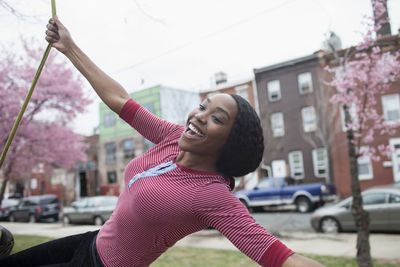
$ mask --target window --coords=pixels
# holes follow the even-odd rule
[[[353,123],[357,123],[358,121],[357,115],[356,112],[356,107],[354,103],[351,103],[349,107],[348,105],[348,109],[350,114],[351,120]],[[345,120],[345,115],[343,106],[341,106],[340,111],[342,127],[342,129],[345,133],[347,129],[346,127]]]
[[[382,103],[384,115],[384,117],[387,123],[392,124],[400,121],[400,105],[399,94],[392,94],[390,95],[386,95],[382,96]]]
[[[390,194],[389,203],[400,203],[400,195]]]
[[[126,159],[130,159],[134,158],[135,154],[134,152],[135,148],[135,143],[133,138],[129,139],[127,139],[123,141],[123,148],[124,158]]]
[[[111,172],[107,172],[107,176],[108,182],[109,184],[113,184],[117,183],[117,176],[115,171],[109,171]]]
[[[274,138],[275,137],[284,136],[285,132],[284,128],[284,124],[283,113],[275,113],[271,114],[271,126]]]
[[[244,85],[243,85],[235,87],[235,89],[236,93],[242,97],[246,100],[249,101],[248,98],[248,90],[249,86],[246,84]]]
[[[317,129],[316,118],[315,109],[313,106],[309,106],[309,107],[302,108],[301,111],[304,132],[311,132],[316,130]]]
[[[281,98],[280,81],[278,80],[274,80],[267,83],[268,97],[269,101],[272,102],[280,100]]]
[[[104,127],[110,127],[115,125],[115,117],[114,113],[108,113],[104,115]]]
[[[106,149],[106,163],[114,163],[116,160],[116,145],[113,141],[113,143],[106,143],[105,147]]]
[[[314,175],[317,177],[326,177],[328,172],[328,160],[327,151],[325,148],[321,148],[319,149],[315,149],[312,151],[313,163]]]
[[[266,180],[262,180],[257,186],[258,189],[267,189],[272,187],[272,183],[271,185],[272,180],[270,179],[264,179]]]
[[[312,81],[312,77],[310,72],[306,72],[298,75],[298,86],[300,94],[304,94],[309,93],[313,91]]]
[[[366,194],[362,196],[363,200],[363,205],[371,205],[382,204],[386,203],[387,195],[386,193],[372,193],[370,194]]]
[[[289,157],[290,173],[293,178],[298,179],[303,179],[304,177],[304,173],[303,156],[301,151],[294,151],[289,153]]]
[[[369,156],[362,156],[358,158],[358,162],[359,180],[373,179],[373,173],[371,160]],[[366,147],[364,147],[362,148],[367,150],[370,148]]]

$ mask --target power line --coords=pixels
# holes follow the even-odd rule
[[[227,26],[202,36],[197,39],[193,39],[181,45],[175,47],[155,56],[148,58],[126,67],[120,69],[113,72],[114,74],[126,71],[134,68],[140,65],[150,62],[167,55],[183,49],[191,45],[196,42],[196,43],[203,40],[210,38],[218,34],[220,34],[240,25],[246,23],[255,19],[260,16],[265,14],[276,10],[297,0],[288,0],[276,6],[261,11],[251,16],[247,17]]]

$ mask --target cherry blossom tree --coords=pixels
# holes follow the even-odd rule
[[[68,126],[69,122],[80,113],[84,112],[85,106],[92,102],[84,94],[82,88],[83,84],[77,73],[73,71],[73,67],[66,62],[56,57],[57,53],[50,53],[35,90],[32,96],[13,141],[7,154],[1,170],[3,180],[0,190],[0,200],[3,199],[7,183],[11,180],[23,182],[29,179],[32,169],[43,163],[49,173],[53,167],[72,168],[77,161],[85,160],[85,147],[83,137],[73,132]],[[29,89],[43,53],[34,40],[22,40],[23,52],[18,54],[13,52],[4,45],[0,52],[0,151],[2,151]]]
[[[400,54],[398,50],[390,49],[384,37],[379,34],[379,30],[389,21],[383,14],[387,11],[385,0],[372,0],[374,17],[366,18],[367,31],[363,35],[363,39],[358,46],[342,51],[337,66],[333,67],[327,67],[327,71],[331,73],[333,77],[327,84],[336,90],[330,101],[334,104],[339,104],[343,109],[345,116],[345,124],[348,147],[348,153],[350,161],[351,189],[353,198],[351,210],[358,231],[357,246],[357,260],[359,266],[373,266],[370,253],[369,234],[369,213],[363,209],[363,205],[359,180],[358,159],[367,156],[376,161],[380,160],[380,156],[388,156],[391,152],[389,145],[381,144],[377,146],[371,146],[377,136],[386,134],[393,135],[399,124],[390,124],[386,122],[384,116],[378,113],[376,109],[378,99],[389,90],[394,83],[400,79]],[[363,149],[367,145],[371,145],[368,149]]]

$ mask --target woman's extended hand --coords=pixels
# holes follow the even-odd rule
[[[45,39],[50,43],[52,43],[52,46],[64,54],[66,54],[70,49],[73,42],[73,41],[69,32],[66,28],[59,20],[57,16],[53,17],[55,18],[50,19],[48,25],[47,23],[46,37]]]

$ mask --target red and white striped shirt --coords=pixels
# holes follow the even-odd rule
[[[247,210],[234,195],[230,192],[229,183],[223,176],[217,173],[190,169],[175,163],[175,159],[180,152],[177,142],[184,130],[184,126],[176,125],[158,118],[131,99],[123,107],[120,116],[140,133],[156,145],[141,156],[132,160],[127,166],[125,172],[125,186],[112,215],[99,232],[96,243],[99,256],[105,266],[148,266],[170,247],[183,237],[211,226],[219,231],[226,237],[241,251],[249,257],[263,266],[280,266],[293,252],[258,224],[250,215]]]

